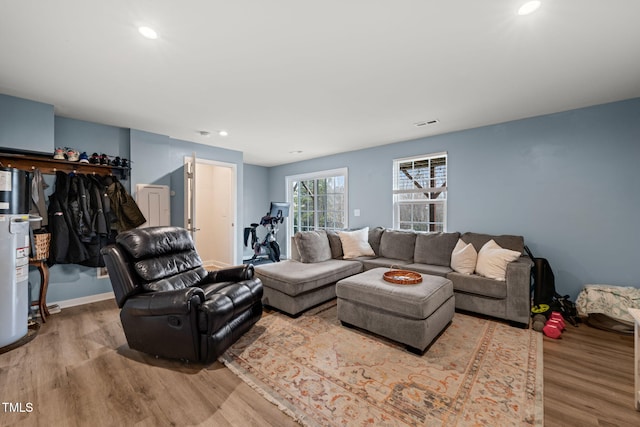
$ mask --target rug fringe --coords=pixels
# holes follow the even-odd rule
[[[544,427],[544,372],[542,367],[544,362],[543,353],[543,340],[542,333],[536,332],[531,328],[530,333],[536,333],[536,363],[539,363],[540,368],[535,370],[536,376],[536,399],[535,412],[536,426],[540,427]]]

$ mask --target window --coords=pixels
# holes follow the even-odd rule
[[[394,160],[394,178],[393,187],[394,209],[394,228],[428,232],[446,232],[447,173],[447,153],[439,153],[425,156]]]
[[[287,177],[288,197],[292,207],[290,226],[289,230],[292,235],[299,231],[322,229],[343,229],[347,227],[347,168]]]

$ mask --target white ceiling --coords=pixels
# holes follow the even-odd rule
[[[524,0],[327,0],[319,1],[297,0],[138,0],[0,0],[0,93],[53,104],[57,115],[162,134],[181,139],[242,151],[246,163],[270,166],[336,153],[640,96],[640,0],[544,0],[538,12],[522,18],[515,13]],[[142,38],[136,30],[139,25],[152,26],[160,35],[155,41]],[[438,118],[439,124],[418,128],[414,123]],[[230,132],[226,138],[216,135],[221,128]],[[208,138],[198,134],[201,129],[212,132]]]

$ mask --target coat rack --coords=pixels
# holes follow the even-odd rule
[[[26,154],[6,153],[0,152],[0,161],[3,166],[15,168],[28,171],[38,169],[44,174],[54,174],[58,171],[69,173],[95,174],[104,176],[117,174],[120,179],[127,180],[130,172],[130,167],[120,167],[114,166],[75,162],[64,160],[57,160],[45,155]]]

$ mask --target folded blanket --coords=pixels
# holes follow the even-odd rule
[[[577,311],[580,316],[585,316],[596,313],[603,314],[622,322],[633,324],[633,319],[628,312],[628,308],[640,308],[640,289],[633,287],[625,287],[606,285],[586,285],[577,297],[576,304]]]

